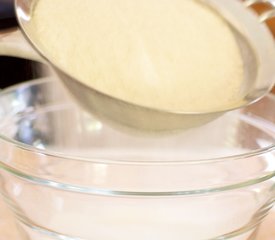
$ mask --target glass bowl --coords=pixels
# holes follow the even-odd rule
[[[31,240],[158,240],[192,240],[225,239],[243,240],[256,239],[257,228],[271,208],[275,197],[275,128],[275,96],[269,95],[258,103],[244,109],[231,112],[201,127],[164,135],[144,135],[113,128],[95,118],[76,106],[62,86],[56,80],[42,79],[12,87],[3,91],[0,95],[0,175],[1,193],[15,217],[22,239]]]

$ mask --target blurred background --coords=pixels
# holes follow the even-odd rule
[[[13,58],[7,57],[0,57],[0,88],[4,88],[8,86],[28,80],[37,78],[41,77],[40,64],[27,60]],[[4,31],[8,29],[17,27],[17,24],[13,8],[13,4],[14,0],[0,0],[0,31]],[[264,4],[260,4],[256,5],[256,11],[261,12],[267,10],[268,6]],[[268,22],[269,25],[275,37],[275,19]],[[273,91],[275,94],[275,87]],[[274,70],[275,72],[275,65]]]

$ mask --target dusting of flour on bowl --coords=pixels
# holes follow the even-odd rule
[[[239,98],[240,90],[244,76],[242,59],[238,45],[230,28],[221,17],[209,8],[195,0],[73,0],[45,0],[37,2],[33,15],[34,36],[45,55],[58,66],[75,77],[80,81],[102,92],[130,102],[150,107],[176,111],[199,111],[220,110],[234,105]]]

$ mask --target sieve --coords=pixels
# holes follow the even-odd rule
[[[32,17],[32,13],[36,0],[15,0],[15,8],[20,28],[15,30],[0,34],[0,55],[6,55],[27,58],[40,61],[49,64],[79,105],[89,112],[108,122],[140,130],[153,131],[168,131],[180,129],[185,129],[198,126],[206,123],[216,118],[229,111],[246,106],[255,102],[260,99],[272,89],[275,79],[275,47],[272,35],[265,22],[275,16],[275,4],[273,0],[248,0],[244,1],[238,0],[197,0],[206,5],[222,17],[230,27],[239,46],[244,65],[244,79],[242,89],[242,93],[236,100],[237,104],[229,108],[218,111],[198,112],[170,111],[166,109],[157,109],[139,105],[116,98],[99,91],[82,83],[78,80],[56,65],[51,59],[47,57],[39,47],[34,37],[33,30],[31,29]],[[250,7],[259,3],[265,3],[271,7],[259,16]]]

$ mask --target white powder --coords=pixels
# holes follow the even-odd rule
[[[207,7],[194,0],[72,0],[44,0],[37,3],[33,16],[34,31],[41,48],[52,61],[79,80],[96,89],[124,100],[151,107],[180,111],[197,111],[218,110],[226,106],[233,106],[239,98],[240,90],[243,80],[243,63],[237,43],[228,25],[217,15]]]

